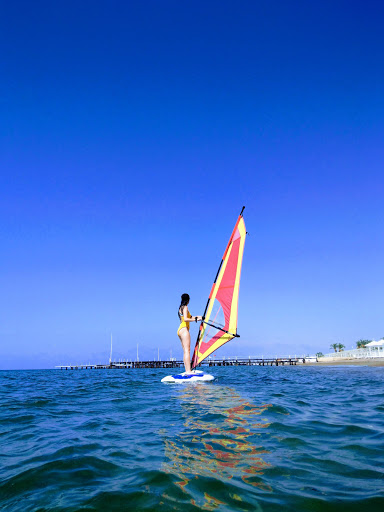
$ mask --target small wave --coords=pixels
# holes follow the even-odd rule
[[[298,437],[288,437],[281,439],[281,442],[291,448],[304,448],[308,446],[308,442]]]
[[[70,489],[79,485],[96,485],[99,480],[105,478],[109,479],[120,474],[122,468],[112,463],[95,457],[87,456],[56,460],[51,462],[45,463],[21,472],[5,481],[0,487],[2,499],[8,501],[14,498],[20,499],[23,495],[27,496],[31,492],[43,491],[48,492]]]
[[[378,444],[375,448],[362,445],[363,444],[350,444],[339,447],[340,449],[352,452],[356,457],[361,457],[362,459],[366,457],[370,459],[381,459],[384,463],[384,448],[383,444]]]
[[[30,414],[26,414],[28,415],[22,415],[16,416],[18,415],[14,415],[7,417],[2,417],[1,420],[2,425],[12,425],[16,426],[19,424],[29,423],[35,420],[37,416]]]
[[[271,414],[276,414],[289,415],[290,413],[288,409],[282,406],[278,405],[273,405],[269,408],[268,413]]]

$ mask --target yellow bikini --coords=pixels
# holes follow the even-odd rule
[[[178,336],[180,330],[185,327],[189,330],[190,326],[190,322],[188,322],[182,321],[179,326],[177,332]],[[191,315],[188,310],[188,318],[192,318],[192,315]]]

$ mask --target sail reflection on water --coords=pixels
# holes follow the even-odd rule
[[[223,504],[229,504],[228,500],[242,501],[241,497],[235,492],[238,484],[256,487],[263,491],[271,491],[270,486],[264,483],[261,477],[265,468],[271,466],[263,460],[262,455],[269,453],[256,443],[257,437],[270,425],[262,415],[272,405],[266,404],[257,406],[244,399],[233,388],[218,386],[201,386],[188,386],[181,390],[179,395],[184,417],[184,429],[171,439],[163,431],[166,460],[163,465],[163,471],[177,477],[175,483],[185,492],[191,494],[191,503],[212,510]],[[198,479],[215,478],[220,485],[209,484],[209,492],[194,493],[192,488],[198,486]],[[202,496],[204,496],[204,504],[200,503]],[[205,487],[200,487],[200,492]]]

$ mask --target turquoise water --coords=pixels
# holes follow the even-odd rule
[[[0,371],[0,509],[8,511],[125,511],[187,511],[210,510],[224,511],[285,510],[299,511],[384,510],[384,368],[354,367],[233,367],[211,369],[217,380],[208,384],[166,385],[159,382],[170,370]]]

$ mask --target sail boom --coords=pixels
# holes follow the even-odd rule
[[[203,321],[204,324],[208,325],[217,329],[225,333],[229,334],[234,337],[240,337],[240,335],[232,333],[224,329],[219,326],[217,326],[211,323]]]

